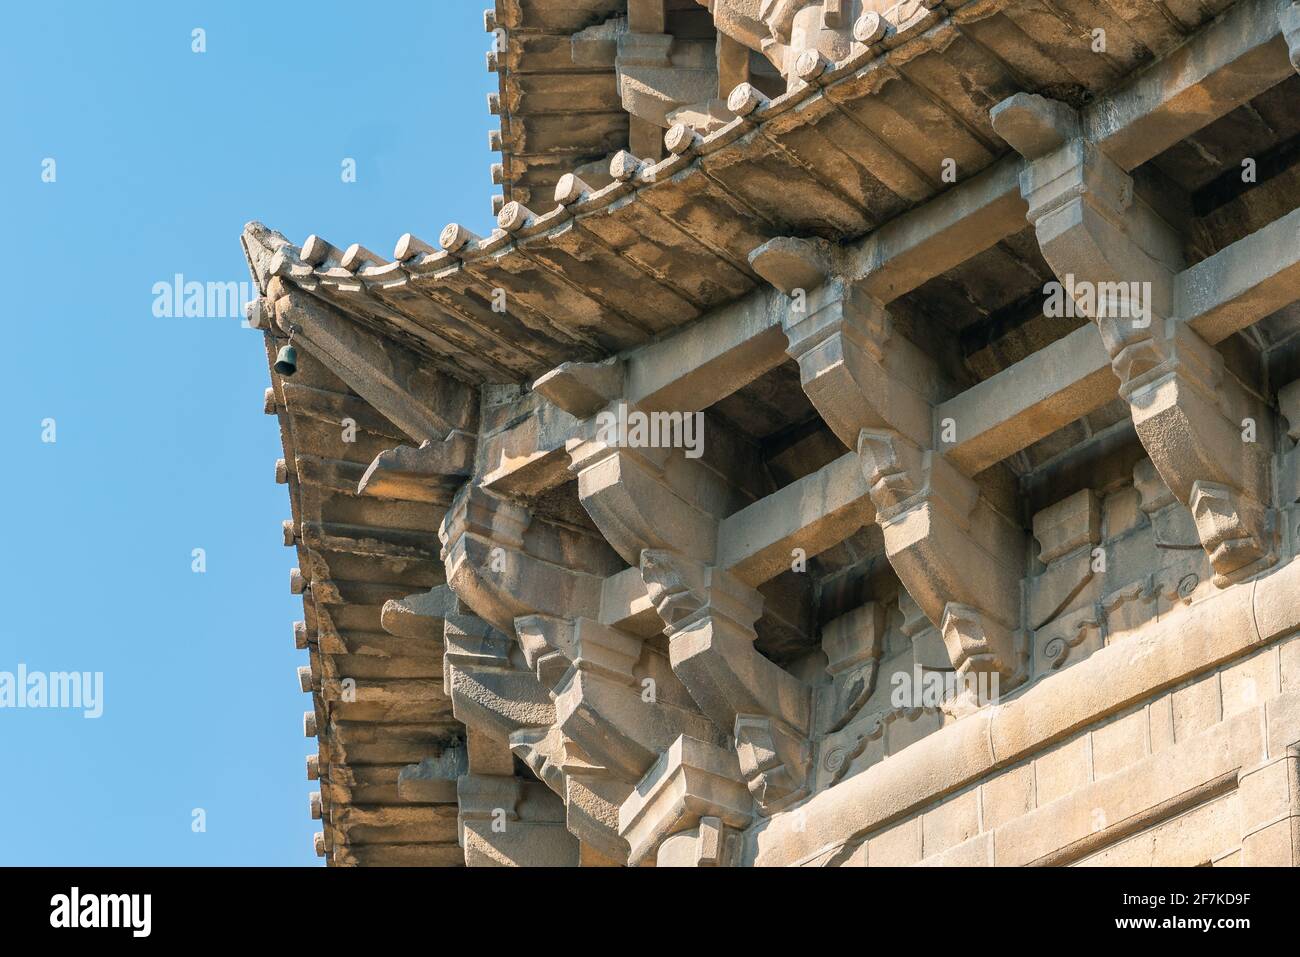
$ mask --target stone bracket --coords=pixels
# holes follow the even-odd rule
[[[629,863],[636,865],[649,861],[675,835],[689,833],[710,818],[718,821],[718,826],[741,832],[753,820],[753,801],[742,777],[736,754],[683,735],[675,741],[648,771],[619,809],[619,831],[630,846]],[[687,864],[704,862],[690,854],[682,860],[666,849],[659,857],[663,863]],[[698,839],[699,833],[689,835]]]
[[[578,475],[578,491],[583,507],[609,543],[626,561],[636,564],[642,551],[647,548],[679,550],[704,561],[712,558],[716,547],[718,517],[689,499],[673,485],[674,475],[689,478],[699,466],[677,449],[628,447],[610,443],[598,416],[585,422],[583,434],[565,444],[572,463],[570,470]],[[701,469],[696,487],[708,480]]]
[[[822,648],[828,659],[826,670],[831,679],[830,689],[819,693],[823,696],[829,694],[828,706],[819,704],[821,729],[828,733],[840,731],[857,716],[875,690],[879,661],[884,647],[885,615],[883,606],[876,602],[869,602],[822,625]]]
[[[1257,437],[1247,441],[1239,418],[1248,411],[1266,435],[1268,414],[1224,369],[1222,356],[1180,317],[1173,315],[1177,277],[1182,268],[1181,242],[1174,230],[1134,196],[1132,178],[1097,146],[1083,138],[1078,117],[1069,107],[1041,96],[1020,93],[1000,103],[990,114],[995,130],[1027,158],[1020,184],[1042,252],[1059,280],[1058,303],[1068,296],[1097,325],[1144,448],[1175,497],[1192,511],[1202,545],[1209,556],[1220,587],[1253,574],[1276,561],[1270,506],[1269,454]]]
[[[514,618],[541,612],[559,617],[579,615],[598,619],[603,576],[561,565],[531,552],[524,537],[543,534],[533,531],[534,517],[530,509],[469,483],[457,495],[439,530],[449,586],[472,610],[506,634],[514,635]]]
[[[851,449],[862,428],[895,428],[918,445],[929,447],[932,439],[932,400],[937,397],[937,374],[934,361],[903,337],[894,335],[886,308],[852,281],[837,278],[792,299],[782,323],[789,342],[788,354],[798,362],[804,392],[836,435]]]
[[[812,728],[812,688],[760,654],[754,646],[756,636],[753,625],[762,611],[762,595],[726,572],[669,552],[647,550],[642,556],[641,567],[651,600],[665,623],[672,669],[713,724],[733,732],[738,750],[748,749],[742,764],[749,787],[766,814],[804,792],[809,766],[808,738]]]
[[[994,671],[1013,685],[1023,679],[1028,654],[1026,637],[1020,629],[1020,584],[1025,536],[983,500],[976,485],[936,451],[924,451],[894,430],[862,430],[856,444],[885,541],[887,556],[912,600],[942,634],[953,667],[963,674]]]

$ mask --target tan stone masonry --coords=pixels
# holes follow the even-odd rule
[[[1071,0],[803,0],[759,5],[742,0],[502,0],[488,13],[489,69],[499,73],[495,227],[480,234],[449,222],[431,243],[403,233],[391,256],[248,225],[242,240],[260,292],[249,322],[264,334],[285,457],[275,469],[292,502],[283,540],[298,554],[290,589],[304,598],[299,686],[308,695],[318,852],[332,865],[465,863],[472,866],[1033,865],[1297,863],[1300,581],[1300,1],[1166,0],[1159,5]],[[634,442],[608,422],[681,422],[681,442]],[[290,343],[299,367],[273,361]],[[931,700],[924,687],[964,689]]]

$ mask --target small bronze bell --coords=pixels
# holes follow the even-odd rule
[[[273,367],[275,372],[286,377],[292,376],[297,370],[297,359],[295,346],[285,345],[279,350]]]

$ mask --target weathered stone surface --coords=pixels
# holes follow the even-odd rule
[[[605,866],[1135,864],[1298,863],[1300,496],[1300,393],[1295,389],[1300,263],[1294,139],[1300,19],[1291,0],[1169,4],[1161,17],[1117,3],[1089,5],[1086,25],[1122,39],[1098,57],[1071,4],[799,0],[790,3],[524,0],[491,10],[496,202],[496,228],[481,235],[453,222],[432,244],[405,233],[392,257],[311,236],[301,247],[255,223],[242,237],[260,295],[250,315],[274,371],[263,405],[281,430],[292,592],[303,597],[298,685],[307,695],[317,852],[331,865]],[[301,357],[292,376],[272,364],[290,341]]]

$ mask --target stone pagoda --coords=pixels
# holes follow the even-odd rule
[[[455,223],[401,236],[390,255],[309,236],[301,245],[256,222],[241,237],[260,296],[249,308],[272,370],[264,410],[279,421],[291,518],[283,524],[305,617],[294,626],[304,693],[317,852],[331,865],[751,866],[756,865],[1300,864],[1300,1],[1266,0],[499,0],[486,16],[493,73],[495,229],[483,236]]]

